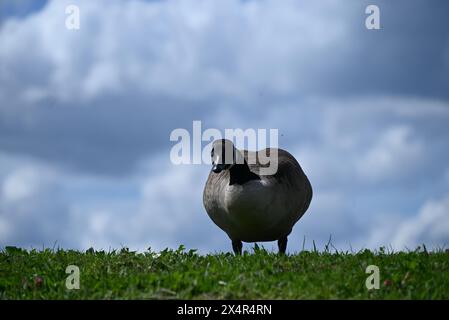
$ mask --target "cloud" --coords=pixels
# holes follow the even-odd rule
[[[9,19],[12,17],[24,17],[28,15],[41,9],[44,7],[47,1],[45,0],[5,0],[0,2],[0,27],[4,20]]]
[[[381,133],[378,141],[363,155],[360,158],[356,165],[360,176],[368,180],[381,178],[387,176],[396,176],[400,175],[407,176],[414,173],[416,169],[414,167],[418,165],[422,161],[421,156],[424,150],[422,142],[418,141],[413,141],[411,137],[411,128],[406,126],[399,126],[388,128],[386,132]]]
[[[32,14],[7,15],[0,26],[0,244],[50,245],[56,240],[64,246],[81,248],[96,246],[105,248],[126,245],[138,248],[175,246],[182,243],[202,250],[229,249],[228,239],[207,217],[201,203],[202,188],[209,169],[203,166],[174,166],[168,161],[170,132],[177,128],[191,129],[193,120],[201,120],[204,128],[278,128],[280,133],[279,144],[296,156],[313,183],[315,193],[311,208],[292,233],[291,250],[299,249],[304,235],[322,245],[332,235],[338,246],[418,243],[422,241],[445,241],[433,221],[441,220],[442,204],[418,211],[447,192],[449,116],[447,58],[449,33],[446,2],[440,1],[437,8],[426,3],[403,1],[379,1],[383,30],[368,32],[364,27],[366,1],[348,7],[341,1],[314,2],[310,1],[114,1],[78,1],[81,13],[81,30],[72,32],[64,28],[66,1],[50,1]],[[409,220],[416,211],[421,220]],[[416,230],[418,222],[427,226],[422,230]],[[402,239],[393,233],[399,229]]]
[[[94,245],[105,247],[123,244],[140,250],[150,247],[156,250],[160,250],[169,247],[177,247],[181,244],[199,249],[202,253],[212,250],[227,249],[227,236],[210,221],[202,205],[202,195],[204,184],[207,178],[208,169],[203,166],[175,166],[157,157],[149,160],[151,167],[142,172],[137,184],[138,188],[137,198],[128,201],[122,206],[106,206],[102,203],[98,204],[101,209],[95,209],[83,214],[87,219],[88,231],[83,233],[82,247]]]
[[[385,2],[383,34],[364,30],[363,20],[365,16],[363,3],[353,6],[342,6],[340,1],[311,2],[283,1],[233,1],[213,2],[77,1],[81,14],[81,28],[78,32],[64,28],[66,1],[51,1],[40,11],[20,19],[7,19],[0,29],[0,136],[0,148],[18,154],[26,154],[77,170],[110,174],[129,173],[137,163],[153,150],[161,151],[169,147],[165,137],[174,128],[187,126],[195,119],[207,121],[214,127],[223,108],[231,108],[232,113],[246,112],[251,117],[262,115],[281,102],[293,101],[296,108],[301,109],[301,100],[313,97],[341,97],[357,95],[402,96],[404,92],[446,98],[447,90],[434,91],[447,85],[447,73],[429,74],[428,70],[443,70],[439,38],[449,38],[444,19],[428,6],[413,4],[419,7],[420,17],[433,16],[431,26],[438,23],[438,29],[423,23],[413,40],[397,21],[403,21],[403,2],[396,5]],[[416,43],[426,43],[426,58],[415,64],[420,55],[410,54],[410,47],[417,48]],[[419,67],[425,60],[425,70]],[[421,77],[410,76],[411,71]]]
[[[0,236],[0,244],[5,245],[18,243],[28,246],[40,247],[44,246],[51,246],[58,240],[67,245],[73,245],[74,243],[67,242],[66,233],[64,230],[68,227],[70,218],[67,214],[67,208],[61,195],[58,185],[59,181],[56,180],[53,172],[44,166],[27,163],[14,166],[17,167],[6,174],[4,179],[0,181],[0,229],[2,229]]]
[[[447,248],[449,241],[449,214],[449,198],[446,193],[443,197],[436,199],[430,199],[424,202],[424,203],[415,214],[409,215],[396,215],[392,214],[378,218],[370,233],[369,242],[369,246],[377,247],[382,245],[391,247],[397,250],[413,249],[424,244],[429,249],[438,249]]]
[[[58,246],[82,249],[91,247],[107,249],[125,246],[139,250],[144,250],[150,247],[154,250],[161,250],[167,247],[177,247],[181,244],[196,248],[203,252],[228,248],[227,237],[211,222],[202,206],[203,183],[207,180],[208,169],[203,166],[173,166],[166,157],[155,157],[147,159],[146,166],[142,168],[138,176],[122,178],[93,177],[89,175],[78,175],[61,171],[56,171],[49,166],[24,159],[1,156],[0,162],[10,167],[6,173],[1,170],[0,190],[0,245],[17,245],[27,247]]]
[[[449,196],[445,196],[444,198],[436,200],[430,200],[424,204],[416,216],[413,217],[400,224],[395,233],[395,237],[393,239],[393,243],[396,247],[400,248],[417,246],[423,243],[427,243],[435,247],[441,246],[439,247],[447,246],[449,242]]]
[[[89,100],[104,94],[128,94],[132,92],[143,92],[150,95],[166,95],[188,99],[203,99],[211,96],[232,95],[241,97],[261,87],[283,93],[297,90],[298,81],[303,81],[285,67],[291,63],[280,64],[276,62],[287,59],[297,66],[297,72],[302,70],[311,62],[317,62],[317,54],[345,40],[345,21],[326,12],[339,7],[329,0],[326,6],[299,5],[292,0],[280,6],[272,0],[263,4],[255,2],[225,1],[212,4],[206,1],[194,2],[151,2],[135,1],[123,2],[117,1],[99,2],[79,1],[82,21],[81,28],[77,33],[64,28],[66,1],[52,1],[39,13],[25,20],[10,20],[2,28],[2,44],[0,52],[6,75],[19,74],[23,77],[19,87],[5,81],[6,91],[36,98],[49,97],[64,101],[74,100]],[[321,18],[314,19],[313,10],[327,9]],[[276,28],[261,28],[257,21],[265,21]],[[23,50],[31,46],[35,49],[31,52]],[[141,41],[143,31],[146,39]],[[296,36],[299,29],[301,36]]]

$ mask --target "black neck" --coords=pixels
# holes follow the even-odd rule
[[[230,170],[230,185],[239,184],[237,185],[242,185],[247,182],[251,180],[260,180],[260,177],[256,174],[250,171],[248,164],[247,165],[246,161],[242,164],[236,164],[232,166],[229,170]]]

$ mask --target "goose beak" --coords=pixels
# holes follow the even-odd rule
[[[212,171],[215,173],[220,173],[222,170],[223,172],[224,166],[223,164],[214,164],[212,168]]]

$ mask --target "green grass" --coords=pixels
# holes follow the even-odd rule
[[[85,252],[66,250],[34,250],[28,251],[8,246],[0,254],[0,299],[193,299],[354,299],[449,299],[449,253],[444,251],[434,252],[419,250],[408,252],[388,253],[381,249],[375,252],[367,250],[356,253],[338,253],[306,251],[293,255],[281,256],[256,247],[253,252],[236,257],[229,253],[199,255],[193,250],[188,251],[181,247],[177,250],[165,250],[159,253],[150,252],[136,253],[125,249],[109,252],[89,250]],[[77,265],[80,270],[80,290],[67,290],[65,284],[67,275],[65,271],[68,265]],[[368,265],[377,265],[380,270],[380,290],[366,290],[365,281],[368,276],[365,272]]]

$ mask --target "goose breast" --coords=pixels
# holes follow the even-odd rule
[[[273,241],[289,234],[295,224],[308,208],[312,195],[312,191],[309,181],[294,157],[282,149],[278,149],[278,169],[274,175],[260,175],[260,180],[251,180],[241,185],[237,184],[229,185],[230,175],[229,170],[216,174],[211,171],[203,195],[203,200],[207,213],[213,221],[233,239],[238,239],[246,242],[267,241]],[[261,165],[257,163],[253,164],[249,163],[249,167],[252,172],[259,175]],[[243,151],[246,160],[249,152]],[[261,152],[269,152],[271,150],[263,150]]]

